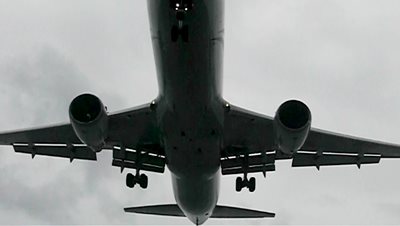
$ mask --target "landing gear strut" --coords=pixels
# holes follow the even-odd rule
[[[243,189],[242,188],[246,187],[248,188],[250,192],[254,192],[256,187],[256,181],[254,177],[251,177],[249,180],[248,177],[247,178],[249,163],[249,155],[247,154],[246,153],[242,159],[242,166],[244,175],[243,178],[239,177],[236,178],[236,191],[239,192]]]
[[[138,173],[140,172],[137,169],[136,175],[134,175],[130,173],[127,174],[126,179],[126,183],[127,187],[132,188],[137,184],[139,184],[141,188],[146,189],[148,185],[148,179],[147,175]]]
[[[148,179],[147,175],[143,174],[140,174],[141,160],[140,162],[141,156],[140,152],[138,152],[137,155],[136,162],[137,166],[136,171],[136,175],[134,175],[130,173],[127,174],[126,179],[126,186],[130,188],[132,188],[137,184],[139,184],[141,188],[146,189],[148,186]]]
[[[254,177],[251,177],[248,181],[247,176],[247,175],[245,172],[244,178],[238,177],[236,179],[236,191],[239,192],[243,189],[242,188],[246,187],[248,188],[250,192],[254,192],[256,187],[256,181]]]

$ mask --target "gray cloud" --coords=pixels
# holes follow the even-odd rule
[[[302,99],[310,105],[315,126],[364,137],[400,143],[398,132],[400,109],[398,102],[399,43],[400,31],[397,27],[400,15],[398,11],[400,2],[394,1],[271,1],[255,0],[248,2],[229,0],[226,4],[226,19],[224,96],[234,104],[271,115],[283,101],[289,98]],[[158,94],[145,1],[116,1],[90,0],[77,2],[41,0],[33,1],[0,1],[0,98],[1,114],[0,127],[7,130],[67,121],[68,102],[79,93],[90,92],[97,94],[112,111],[148,102]],[[28,156],[14,153],[10,148],[0,148],[0,224],[189,224],[186,219],[141,216],[124,214],[121,208],[129,206],[174,202],[169,175],[149,175],[149,190],[130,190],[124,187],[124,175],[119,175],[119,169],[111,167],[111,153],[101,153],[97,163],[75,162],[70,165],[67,160],[37,157],[34,161]],[[276,172],[269,174],[266,180],[257,174],[257,191],[253,194],[244,192],[239,194],[234,191],[234,177],[222,178],[220,203],[277,212],[276,219],[250,221],[244,220],[209,220],[209,224],[398,224],[400,219],[397,213],[400,201],[398,180],[399,164],[397,160],[387,160],[376,166],[366,166],[360,172],[354,167],[323,168],[319,173],[314,169],[292,169],[289,162],[278,163]]]

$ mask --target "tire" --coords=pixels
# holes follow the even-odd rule
[[[243,181],[241,177],[237,177],[236,180],[236,191],[239,192],[242,190],[243,185]]]
[[[139,179],[140,183],[140,187],[144,189],[146,189],[148,186],[148,179],[147,175],[143,174],[141,174]]]
[[[249,190],[250,192],[254,192],[256,187],[256,181],[254,177],[251,177],[249,181]]]
[[[126,186],[130,188],[133,188],[135,185],[134,179],[134,175],[133,175],[130,173],[128,173],[126,177]]]

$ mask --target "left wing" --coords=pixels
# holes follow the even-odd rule
[[[363,164],[379,163],[381,158],[400,158],[400,146],[396,145],[343,135],[317,129],[312,127],[302,148],[296,153],[292,155],[288,155],[277,150],[274,140],[273,118],[239,108],[231,105],[225,114],[224,135],[224,146],[221,155],[221,160],[222,174],[234,174],[258,172],[266,172],[275,170],[275,160],[288,159],[292,159],[292,167],[300,167],[313,166],[319,169],[320,166],[343,165],[356,165],[359,167]]]
[[[90,148],[83,144],[75,134],[74,130],[70,124],[64,124],[47,127],[0,134],[0,145],[10,145],[14,147],[15,152],[22,153],[31,154],[33,159],[37,155],[43,155],[55,157],[69,158],[71,162],[75,159],[90,160],[96,160],[96,154]]]
[[[150,104],[144,105],[109,115],[109,126],[108,135],[104,149],[109,149],[113,150],[113,165],[123,168],[141,168],[139,169],[155,172],[164,172],[165,164],[165,158],[164,151],[160,143],[160,135],[155,116],[154,111],[151,110]],[[67,158],[71,161],[75,159],[90,160],[96,160],[96,153],[79,140],[70,124],[64,124],[47,127],[0,134],[0,145],[11,145],[16,152],[30,154],[34,157],[36,155],[43,155],[47,156]]]

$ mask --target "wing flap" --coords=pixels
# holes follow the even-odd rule
[[[239,156],[221,159],[221,163],[222,175],[226,175],[246,173],[266,172],[275,171],[275,166],[276,152],[268,152],[270,153],[258,154],[254,154],[250,156]]]
[[[121,170],[125,169],[123,168],[138,169],[146,171],[158,173],[162,173],[165,171],[165,167],[161,167],[147,164],[143,164],[139,167],[137,163],[133,162],[120,160],[114,159],[112,162],[112,166],[121,167]]]
[[[275,161],[275,153],[268,153],[264,156],[260,154],[258,155],[249,156],[247,161],[248,165],[252,166],[254,165],[269,164],[273,164]],[[232,168],[239,167],[243,166],[243,157],[233,157],[235,158],[230,158],[221,160],[221,167],[224,168]]]
[[[153,154],[153,152],[148,153],[148,152],[129,149],[118,147],[113,147],[113,160],[112,165],[114,166],[121,167],[122,172],[124,168],[139,169],[152,172],[161,173],[165,172],[165,166],[166,162],[165,157],[158,155]]]
[[[138,154],[138,152],[133,150],[129,151],[128,150],[122,151],[124,150],[114,148],[113,151],[113,157],[114,159],[125,160],[133,162],[140,162],[156,166],[163,167],[165,166],[165,159],[166,158],[155,155],[149,155],[148,153],[144,153]]]
[[[347,165],[355,165],[359,166],[365,164],[375,164],[380,162],[380,156],[368,155],[361,155],[363,156],[355,155],[348,155],[331,153],[327,154],[306,153],[298,153],[293,156],[292,167],[308,167],[313,166],[319,168],[319,166]]]
[[[273,164],[269,165],[264,165],[254,166],[250,166],[245,170],[246,169],[242,167],[228,168],[222,168],[222,175],[229,175],[236,174],[249,173],[264,172],[268,172],[275,171],[275,165]]]
[[[93,161],[97,160],[96,154],[91,149],[86,146],[72,146],[68,147],[68,146],[64,144],[54,145],[29,145],[13,145],[14,151],[20,153],[31,154],[33,158],[36,155],[41,155],[55,157],[68,158],[71,160],[75,159],[86,160],[93,160]]]

